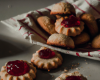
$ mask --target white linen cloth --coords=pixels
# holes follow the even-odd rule
[[[36,20],[39,16],[46,15],[52,18],[53,20],[54,18],[54,16],[52,16],[49,14],[51,9],[53,8],[51,7],[55,4],[52,5],[45,8],[34,11],[30,11],[26,13],[22,14],[19,15],[2,21],[1,22],[9,27],[15,29],[13,30],[18,30],[24,38],[30,41],[30,43],[39,45],[44,46],[50,48],[51,48],[60,52],[67,54],[76,55],[74,56],[84,57],[97,60],[100,60],[100,53],[99,49],[98,51],[92,51],[92,53],[90,48],[89,50],[91,51],[85,52],[82,51],[86,50],[88,49],[84,48],[80,51],[73,51],[69,50],[56,47],[51,46],[46,44],[46,41],[48,37],[37,25],[36,22]],[[76,14],[78,18],[82,13],[91,13],[96,19],[99,18],[100,18],[100,0],[65,0],[62,2],[67,2],[72,4],[75,8],[76,10]],[[26,24],[28,25],[25,25]]]

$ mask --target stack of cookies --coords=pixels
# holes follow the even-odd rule
[[[85,13],[80,16],[81,17],[76,17],[76,15],[75,8],[69,3],[61,2],[56,4],[52,7],[50,14],[50,15],[54,15],[56,18],[56,20],[52,20],[50,17],[46,16],[42,16],[37,19],[37,21],[42,28],[48,33],[50,34],[49,39],[48,37],[47,44],[50,45],[57,46],[66,48],[67,49],[71,49],[75,48],[75,47],[86,43],[92,40],[89,39],[93,39],[98,33],[98,28],[97,23],[93,15]],[[95,44],[100,37],[95,37],[97,38],[92,41],[92,47],[95,48],[100,48],[99,46],[97,47],[96,47],[98,43],[96,44]]]

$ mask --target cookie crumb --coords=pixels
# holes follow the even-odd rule
[[[85,59],[85,61],[86,61],[86,60]]]
[[[49,69],[48,72],[50,71]]]
[[[90,74],[89,76],[91,76]]]
[[[65,73],[69,71],[65,69],[64,70]]]
[[[77,66],[76,64],[75,66]]]
[[[67,49],[70,49],[68,46]],[[67,53],[68,53],[68,52],[67,51]]]
[[[81,70],[78,68],[76,68],[76,70]]]
[[[86,64],[88,64],[87,61]]]
[[[8,5],[8,8],[11,8],[11,5]]]
[[[67,67],[64,67],[65,70]]]
[[[71,69],[73,69],[72,66]]]
[[[53,74],[52,77],[54,77]]]
[[[9,51],[10,54],[12,51]]]

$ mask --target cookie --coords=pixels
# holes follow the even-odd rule
[[[41,69],[44,69],[50,71],[52,69],[54,69],[61,65],[63,60],[62,56],[57,52],[51,49],[45,47],[41,47],[38,51],[35,51],[37,52],[33,54],[31,61],[34,65]]]
[[[89,14],[85,13],[87,14],[82,14],[80,17],[80,19],[87,25],[87,29],[88,28],[91,35],[92,36],[94,37],[98,32],[98,27],[95,19],[93,15]]]
[[[93,48],[100,48],[100,34],[98,35],[93,39],[92,44],[91,44]]]
[[[65,14],[63,14],[61,15],[55,15],[57,19],[61,18],[62,17],[69,17],[71,15],[67,14],[64,15]]]
[[[75,47],[74,42],[71,37],[67,36],[63,34],[59,34],[55,33],[56,34],[53,34],[48,38],[47,43],[48,45],[52,45],[57,46],[64,47],[68,49],[70,48],[74,48]]]
[[[37,21],[42,28],[48,33],[51,34],[56,33],[55,29],[55,25],[53,20],[47,16],[42,16],[38,18],[37,17]]]
[[[99,18],[97,20],[96,18],[96,22],[98,27],[98,31],[100,34],[100,18]]]
[[[62,17],[64,17],[64,15],[55,15],[57,19],[58,19]]]
[[[36,78],[36,69],[33,65],[32,63],[27,63],[29,62],[21,60],[18,60],[14,61],[10,61],[5,64],[5,66],[2,66],[0,74],[1,78],[1,80],[32,80]]]
[[[65,14],[75,14],[75,8],[73,7],[74,6],[69,3],[62,2],[55,4],[52,8],[50,14],[52,15]]]
[[[60,75],[60,76],[55,79],[56,80],[87,80],[86,77],[85,77],[77,71],[76,71],[72,73],[64,73]]]
[[[75,45],[78,45],[83,44],[89,41],[90,40],[90,36],[87,34],[89,33],[83,32],[79,35],[74,37],[73,38]]]
[[[74,36],[78,35],[83,31],[84,27],[84,22],[77,20],[79,19],[72,15],[69,17],[63,17],[59,19],[56,20],[55,26],[55,30],[59,33],[64,34],[68,36]]]

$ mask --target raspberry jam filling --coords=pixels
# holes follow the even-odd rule
[[[65,79],[67,80],[82,80],[80,76],[70,76]]]
[[[30,68],[29,67],[26,62],[18,60],[14,61],[9,61],[6,65],[6,69],[7,73],[10,73],[8,74],[16,76],[25,75],[23,74],[28,73]]]
[[[73,27],[81,25],[80,24],[80,22],[78,18],[73,15],[70,15],[72,16],[68,16],[70,17],[66,19],[61,22],[61,25],[64,25],[64,27]]]
[[[39,53],[39,57],[45,59],[49,59],[55,56],[55,52],[49,49],[43,49],[45,50],[40,50]]]

